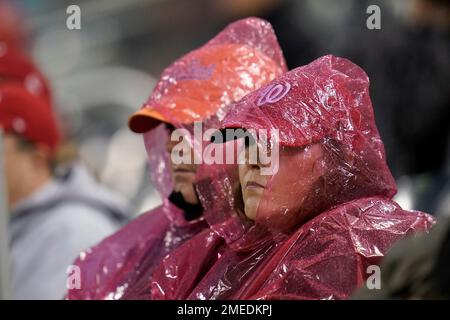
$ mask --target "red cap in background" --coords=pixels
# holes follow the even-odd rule
[[[0,41],[0,84],[6,82],[18,82],[23,86],[31,93],[36,96],[41,97],[51,102],[51,95],[49,86],[47,81],[43,75],[35,65],[30,57],[29,57],[20,50],[4,42]]]
[[[47,146],[51,152],[55,152],[59,144],[61,136],[57,119],[52,109],[48,100],[36,97],[21,85],[13,83],[4,83],[0,85],[0,125],[5,132],[14,133],[26,138],[33,142]]]

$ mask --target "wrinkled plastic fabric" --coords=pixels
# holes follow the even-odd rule
[[[200,48],[190,52],[164,70],[160,80],[144,106],[155,110],[176,127],[189,129],[191,124],[197,121],[206,122],[209,128],[217,128],[227,111],[230,104],[239,101],[242,97],[266,84],[287,71],[286,63],[272,27],[267,21],[257,18],[246,18],[230,24],[214,38]]]
[[[168,197],[173,190],[169,164],[169,154],[166,147],[168,131],[163,123],[143,136],[148,156],[151,180],[163,199],[163,205],[144,214],[113,235],[103,241],[97,246],[82,253],[75,263],[81,270],[81,289],[70,289],[67,296],[68,299],[133,299],[148,298],[148,295],[143,295],[152,276],[153,271],[162,258],[208,226],[202,217],[193,221],[186,221],[182,211],[169,202]],[[233,52],[235,59],[230,62],[226,59],[220,61],[220,65],[214,65],[220,72],[215,77],[210,86],[208,83],[190,87],[194,92],[184,92],[191,99],[189,104],[173,113],[173,104],[184,98],[183,91],[169,91],[167,85],[174,81],[181,82],[180,74],[186,70],[192,73],[190,54],[179,59],[172,66],[165,70],[150,99],[159,103],[153,103],[152,107],[163,115],[177,128],[187,128],[192,129],[192,125],[180,122],[180,114],[189,113],[196,120],[205,120],[205,128],[217,128],[229,103],[269,82],[286,71],[286,65],[270,24],[260,19],[250,18],[233,23],[206,45],[195,51],[195,57],[201,60],[202,54],[208,55],[210,50],[217,50],[217,45],[225,46]],[[214,113],[202,113],[202,109],[196,109],[199,105],[216,104]],[[205,183],[207,176],[199,174],[200,183]],[[230,74],[239,74],[239,82],[235,77],[229,81]],[[202,82],[208,79],[197,79]],[[204,211],[208,211],[208,207],[204,207]]]
[[[345,299],[357,288],[365,284],[365,280],[375,271],[368,266],[379,266],[381,259],[395,242],[410,234],[429,230],[434,221],[431,217],[423,213],[405,211],[393,202],[383,198],[372,197],[355,200],[321,214],[305,224],[289,238],[260,241],[257,248],[250,251],[237,251],[231,250],[222,254],[228,260],[226,269],[221,263],[217,263],[189,295],[188,299]],[[217,274],[222,274],[218,279]]]
[[[144,135],[144,142],[148,152],[149,165],[152,169],[150,177],[157,191],[164,197],[162,205],[141,215],[114,234],[104,240],[96,246],[81,253],[74,264],[80,268],[81,289],[74,288],[68,291],[67,299],[93,300],[106,299],[120,299],[126,294],[130,283],[136,282],[139,278],[151,273],[157,262],[161,260],[165,255],[185,241],[207,227],[203,218],[192,221],[185,221],[182,210],[170,203],[167,198],[171,191],[171,179],[168,164],[169,160],[165,144],[167,140],[168,133],[165,127],[162,125]]]
[[[178,229],[173,227],[166,215],[166,210],[179,210],[175,207],[159,207],[140,216],[118,232],[104,240],[98,245],[81,253],[75,264],[80,267],[81,289],[70,289],[66,298],[71,299],[94,300],[103,299],[118,299],[122,297],[128,288],[128,283],[140,275],[138,271],[144,265],[148,271],[148,262],[142,259],[156,260],[160,259],[179,243],[193,235],[203,228],[201,224],[197,223],[191,228]]]
[[[248,18],[233,23],[228,26],[212,40],[198,50],[192,52],[175,63],[167,69],[162,77],[164,79],[156,89],[148,103],[154,109],[161,113],[176,128],[184,130],[184,139],[188,142],[190,150],[198,157],[202,157],[202,153],[209,144],[209,140],[197,139],[194,126],[190,123],[183,123],[186,118],[175,110],[180,109],[180,90],[173,96],[169,94],[163,99],[158,99],[164,91],[170,90],[170,84],[179,81],[180,75],[186,76],[187,71],[192,72],[192,61],[196,61],[203,53],[207,56],[219,50],[230,49],[227,53],[233,55],[239,59],[228,56],[224,59],[216,62],[214,69],[218,74],[210,80],[214,88],[222,88],[220,94],[212,100],[211,92],[216,90],[199,82],[194,90],[198,91],[198,97],[193,96],[191,91],[181,95],[185,99],[187,95],[193,105],[208,104],[203,110],[211,110],[211,103],[215,111],[213,115],[197,113],[195,108],[181,108],[182,111],[189,110],[189,120],[202,119],[202,132],[219,128],[224,115],[232,102],[236,102],[246,94],[269,82],[286,71],[286,64],[272,28],[268,22],[255,18]],[[197,172],[197,188],[208,188],[216,185],[211,182],[211,177],[224,181],[234,174],[233,166],[223,165],[214,167],[216,173],[210,174],[209,167],[204,164],[199,164]],[[146,276],[133,283],[122,299],[149,299],[148,288],[151,281],[151,272],[146,271]],[[204,211],[213,216],[227,208],[233,203],[233,195],[223,196],[222,192],[214,192],[217,196],[212,202],[201,201]],[[151,162],[157,163],[156,159],[150,159]],[[171,217],[171,221],[176,221],[176,217]],[[199,103],[191,101],[197,98]],[[206,79],[199,79],[195,81],[202,81]]]
[[[424,213],[403,211],[395,202],[377,196],[355,200],[323,213],[308,222],[292,235],[280,235],[276,237],[262,236],[250,246],[238,249],[225,245],[224,240],[212,231],[205,230],[168,255],[154,273],[149,295],[153,299],[341,299],[345,299],[373,273],[368,267],[372,265],[379,265],[381,259],[393,244],[407,235],[428,230],[433,223],[433,219]],[[247,235],[256,234],[262,235],[261,231],[250,229]],[[191,261],[199,261],[195,265]]]
[[[256,219],[258,223],[269,226],[274,225],[283,228],[279,223],[294,224],[309,215],[318,213],[333,205],[366,196],[381,195],[391,198],[396,192],[395,182],[386,164],[383,144],[375,124],[374,116],[369,94],[369,79],[363,70],[348,60],[329,55],[318,59],[307,65],[290,71],[267,86],[245,97],[231,110],[223,124],[224,128],[241,128],[257,130],[279,130],[279,166],[277,174],[273,175],[266,185],[265,194],[260,202]],[[296,198],[302,202],[302,209],[295,213],[297,221],[281,221],[290,214],[284,213],[284,217],[269,212],[274,200],[278,207],[290,207],[289,202]],[[325,172],[315,181],[308,181],[306,177],[311,176],[308,170],[321,170]],[[301,200],[295,192],[310,189],[310,194],[303,193]],[[302,178],[298,179],[294,173],[302,174]]]
[[[293,70],[278,78],[268,85],[248,95],[230,109],[223,122],[223,128],[279,129],[279,140],[274,142],[280,146],[279,168],[276,173],[258,181],[264,185],[254,218],[246,216],[241,181],[237,172],[241,165],[222,170],[222,165],[211,165],[204,169],[210,178],[210,182],[197,188],[200,200],[216,210],[209,210],[203,215],[212,228],[203,231],[166,256],[155,270],[145,292],[148,299],[345,299],[358,287],[362,285],[370,274],[369,266],[378,265],[381,259],[395,242],[411,234],[428,231],[434,223],[433,217],[421,212],[404,210],[392,200],[397,188],[385,160],[384,148],[376,126],[369,94],[369,80],[363,70],[346,59],[327,56],[314,60],[311,64]],[[262,177],[254,174],[254,181]]]

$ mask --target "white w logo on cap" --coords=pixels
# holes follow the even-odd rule
[[[280,100],[290,91],[291,87],[290,83],[286,82],[285,82],[281,84],[272,84],[263,89],[256,103],[258,107],[268,103],[274,103]]]

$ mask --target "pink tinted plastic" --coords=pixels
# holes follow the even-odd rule
[[[277,173],[270,177],[260,201],[257,216],[258,223],[272,227],[289,228],[334,205],[362,197],[377,195],[392,197],[396,191],[395,182],[386,164],[383,145],[374,121],[374,116],[369,94],[369,79],[362,69],[348,60],[329,55],[318,59],[307,65],[290,71],[263,88],[254,92],[243,99],[232,109],[225,119],[223,126],[227,128],[234,128],[278,130],[280,150],[279,155],[280,163]],[[271,216],[271,207],[284,208],[283,215]]]
[[[259,88],[287,71],[287,66],[273,28],[267,21],[257,18],[246,18],[230,24],[215,37],[203,46],[190,52],[165,69],[159,82],[146,104],[156,110],[177,127],[187,127],[195,121],[206,121],[209,128],[218,128],[230,104],[239,100],[248,93]],[[192,121],[185,122],[186,118]],[[222,56],[225,52],[227,56]]]
[[[169,254],[155,270],[151,283],[150,298],[161,299],[345,299],[370,276],[368,265],[376,265],[396,241],[416,232],[428,231],[434,222],[433,218],[422,212],[402,210],[392,199],[396,191],[395,183],[386,164],[383,146],[376,127],[368,91],[368,78],[360,68],[345,59],[326,56],[286,74],[267,86],[248,95],[233,108],[224,119],[224,127],[265,129],[276,128],[280,133],[281,153],[289,155],[289,159],[280,155],[280,170],[268,179],[266,187],[261,196],[255,220],[245,217],[245,210],[239,202],[239,183],[236,179],[236,167],[224,172],[218,165],[208,167],[211,185],[198,188],[200,198],[218,209],[206,211],[204,216],[212,228],[197,235]],[[272,84],[281,84],[291,89],[281,96],[264,98]],[[234,194],[233,202],[214,202],[218,199],[228,199]],[[277,185],[283,186],[285,194],[278,192]]]
[[[202,230],[207,226],[203,218],[189,222],[184,219],[183,212],[169,202],[168,197],[172,190],[172,181],[169,169],[169,156],[166,146],[168,132],[163,124],[144,135],[144,141],[147,150],[152,182],[163,198],[163,205],[143,215],[87,252],[81,253],[75,264],[81,268],[82,276],[82,288],[69,290],[67,298],[72,299],[133,299],[150,298],[147,293],[154,268],[165,255]],[[226,60],[221,62],[221,67],[227,69],[229,74],[234,72],[240,74],[242,81],[235,85],[228,83],[228,78],[218,75],[220,80],[215,85],[214,90],[217,94],[217,84],[221,85],[221,107],[215,114],[205,121],[205,128],[217,128],[229,103],[235,101],[235,92],[239,92],[239,98],[267,83],[286,70],[286,65],[270,24],[260,19],[252,18],[236,22],[219,34],[218,38],[211,42],[211,46],[215,46],[219,43],[229,42],[239,47],[242,43],[241,53],[257,52],[258,60],[245,55],[241,57],[243,62],[235,61],[228,68]],[[176,78],[178,74],[170,74],[180,69],[169,67],[164,73],[150,100],[164,94],[164,86],[171,80]],[[156,109],[178,128],[192,129],[192,125],[179,123],[170,111],[171,105],[155,105]],[[199,168],[199,183],[204,185],[208,181]],[[183,66],[184,57],[173,65]],[[231,200],[222,197],[223,207]],[[203,100],[208,101],[208,92],[204,92]],[[221,205],[217,201],[212,211]],[[214,234],[215,239],[221,243],[221,239]],[[249,66],[248,61],[256,62]],[[204,207],[205,212],[211,209]],[[267,62],[267,66],[262,64]],[[218,172],[226,169],[222,168]]]
[[[135,283],[139,279],[151,273],[157,262],[161,260],[166,254],[197,233],[207,227],[203,219],[199,219],[189,222],[185,220],[181,210],[169,202],[167,198],[171,191],[172,185],[168,163],[168,157],[165,143],[168,135],[166,128],[162,125],[144,135],[144,140],[148,153],[148,158],[151,171],[151,179],[154,186],[160,193],[163,198],[163,205],[143,214],[97,245],[80,254],[74,264],[80,267],[81,273],[81,289],[72,289],[68,291],[67,299],[120,299],[128,290],[130,283]]]
[[[428,232],[434,223],[434,218],[422,212],[402,210],[398,204],[385,198],[379,197],[368,197],[348,202],[316,217],[304,225],[291,237],[283,245],[279,252],[283,253],[282,258],[278,255],[268,262],[260,278],[254,281],[243,297],[253,299],[344,299],[350,296],[356,288],[365,285],[368,277],[374,274],[373,267],[380,266],[381,259],[385,255],[395,242],[409,235],[419,232]],[[270,274],[266,278],[265,273]]]
[[[150,178],[155,188],[164,199],[167,198],[172,191],[172,183],[169,169],[170,161],[169,155],[166,144],[168,140],[169,133],[164,124],[159,125],[159,126],[143,135],[144,144],[147,154],[147,158],[150,170]]]
[[[211,256],[218,257],[198,283],[185,295],[171,295],[170,289],[154,282],[154,294],[160,298],[193,299],[345,299],[372,274],[367,267],[371,265],[379,265],[381,259],[390,247],[398,240],[410,234],[429,230],[434,220],[424,213],[403,211],[396,203],[384,198],[371,197],[355,200],[322,213],[302,226],[291,236],[279,234],[274,238],[256,231],[256,227],[249,230],[248,235],[255,234],[251,242],[247,242],[247,247],[236,250],[230,247],[222,247]],[[196,241],[195,246],[201,245],[209,235],[200,240],[201,233],[168,256],[175,256],[192,241]],[[161,283],[165,284],[177,281],[177,285],[192,281],[190,276],[178,280],[173,273],[171,279],[163,279]],[[198,258],[191,252],[182,254],[193,259]],[[184,262],[177,261],[178,266],[183,266]],[[161,295],[162,291],[170,294]]]
[[[258,88],[280,75],[286,70],[286,65],[272,28],[268,22],[255,18],[250,18],[237,21],[228,26],[216,37],[201,48],[191,53],[201,55],[208,51],[208,47],[213,47],[221,44],[232,43],[240,46],[238,52],[241,56],[239,62],[230,63],[226,60],[220,62],[223,69],[229,69],[227,74],[219,74],[215,80],[214,85],[219,85],[222,89],[221,106],[212,117],[203,119],[201,137],[195,136],[194,125],[181,123],[168,105],[151,104],[177,128],[185,131],[184,139],[188,141],[191,147],[191,151],[204,161],[205,149],[211,146],[208,139],[203,140],[203,134],[207,130],[217,130],[220,126],[223,115],[230,106],[229,103]],[[236,181],[235,172],[236,166],[228,165],[209,166],[203,163],[198,165],[197,174],[197,189],[209,189],[209,192],[205,192],[205,197],[201,198],[203,192],[198,192],[204,211],[210,216],[221,215],[232,218],[228,223],[234,220],[237,224],[241,222],[235,219],[233,208],[233,196],[230,192],[230,187]],[[147,276],[133,284],[128,293],[124,295],[124,299],[151,299],[151,277]],[[162,95],[164,85],[177,77],[176,71],[189,66],[189,54],[179,60],[165,71],[164,81],[155,91],[154,95],[159,96],[158,91]],[[223,241],[215,233],[208,240],[208,246],[215,248]],[[238,73],[241,81],[238,85],[224,85],[228,82],[233,83],[228,77],[230,72]],[[206,249],[201,251],[205,256],[212,250]],[[260,53],[255,57],[248,54],[254,54],[256,50]],[[149,161],[164,162],[155,158]],[[188,265],[195,269],[195,264],[191,263]],[[171,221],[176,221],[176,217],[170,217]],[[206,91],[204,99],[209,99]],[[220,189],[211,191],[211,187]],[[149,140],[148,144],[151,148],[152,144]],[[211,179],[218,180],[214,184]],[[186,287],[179,287],[180,291]],[[208,171],[213,168],[214,172]],[[226,226],[225,231],[230,228]]]
[[[81,253],[75,264],[81,268],[81,289],[70,289],[66,298],[71,300],[78,299],[86,300],[95,299],[120,299],[128,288],[128,284],[134,277],[138,276],[137,272],[144,265],[148,268],[142,258],[159,260],[173,248],[173,244],[185,238],[188,234],[177,235],[175,229],[171,231],[175,241],[167,243],[165,238],[171,229],[171,225],[165,211],[170,210],[179,210],[175,207],[166,207],[162,206],[143,214],[116,233],[102,241],[101,243],[86,251]],[[192,233],[198,230],[192,228]]]
[[[160,299],[345,299],[371,275],[368,265],[379,265],[382,258],[394,243],[408,235],[429,230],[434,222],[431,217],[423,213],[403,210],[391,200],[378,197],[372,197],[355,200],[323,213],[306,223],[292,235],[280,234],[274,237],[255,226],[249,229],[246,235],[247,241],[241,241],[239,248],[227,245],[214,231],[203,231],[166,256],[161,264],[156,268],[147,298]]]

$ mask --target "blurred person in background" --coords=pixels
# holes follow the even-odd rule
[[[382,134],[386,137],[388,158],[396,177],[409,181],[410,193],[409,207],[428,212],[434,215],[439,214],[439,203],[445,190],[444,186],[449,184],[449,176],[445,169],[447,147],[449,143],[450,133],[450,95],[448,85],[450,81],[450,2],[445,0],[416,0],[405,1],[397,14],[390,7],[388,1],[369,1],[357,3],[354,9],[355,13],[364,10],[370,4],[379,4],[382,14],[381,30],[373,31],[366,28],[352,28],[350,34],[345,40],[339,50],[359,63],[367,70],[373,81],[374,102],[377,107],[376,111],[379,116]],[[363,24],[366,16],[360,16],[358,23]],[[399,179],[399,192],[404,185]],[[348,44],[351,38],[352,43],[358,42],[358,46]]]
[[[49,85],[45,77],[26,54],[21,50],[5,41],[0,38],[0,83],[15,83],[21,85],[32,95],[40,99],[45,99],[47,103],[52,104],[52,98]]]
[[[176,144],[168,138],[175,128],[187,128],[191,131],[195,121],[203,121],[204,130],[208,127],[216,128],[228,106],[246,94],[258,88],[286,71],[285,61],[271,25],[262,19],[248,18],[230,24],[205,45],[181,57],[164,70],[158,83],[150,97],[143,107],[131,117],[129,124],[131,130],[142,134],[147,152],[151,171],[151,179],[163,198],[162,205],[143,214],[113,235],[86,252],[81,253],[75,264],[81,267],[82,288],[69,290],[68,299],[137,299],[148,298],[146,289],[154,268],[164,256],[207,227],[202,215],[207,208],[203,208],[199,201],[195,188],[197,171],[197,164],[175,164],[172,160],[171,153]],[[188,150],[193,151],[189,145]]]
[[[126,218],[128,213],[125,202],[119,197],[97,184],[82,166],[73,163],[63,170],[59,170],[58,151],[61,144],[60,128],[52,107],[49,88],[43,76],[26,56],[10,46],[0,43],[0,125],[5,134],[5,170],[10,214],[11,254],[13,297],[19,299],[62,299],[66,290],[67,268],[79,252],[99,241],[117,229]]]
[[[446,217],[439,220],[439,223],[433,228],[429,234],[423,234],[416,237],[410,237],[400,241],[394,245],[384,259],[381,265],[381,287],[377,290],[370,290],[367,288],[362,288],[355,292],[351,299],[450,299],[450,218]]]

